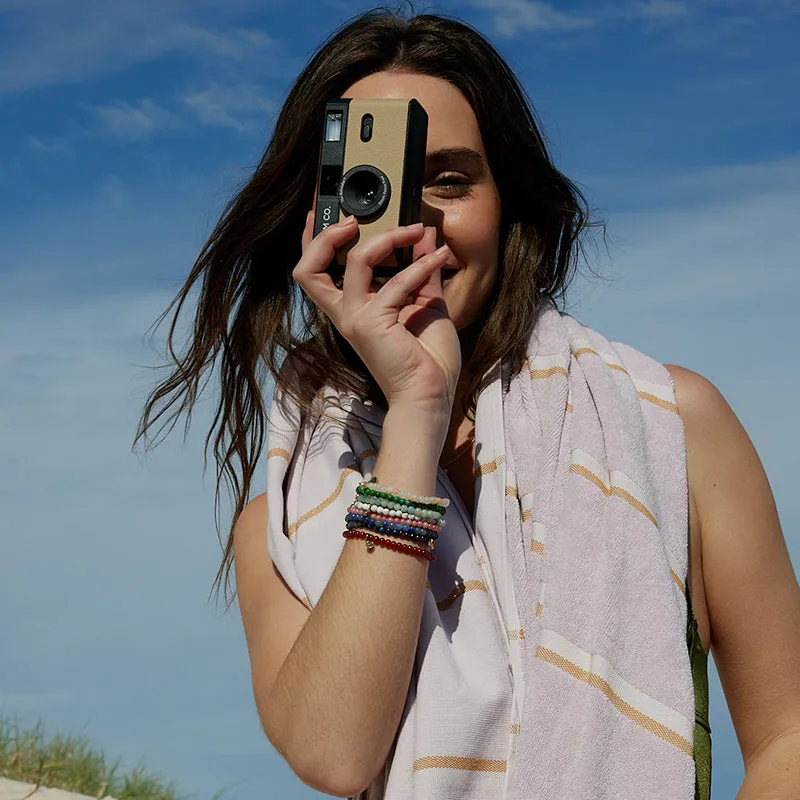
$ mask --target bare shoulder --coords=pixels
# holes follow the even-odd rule
[[[731,423],[732,411],[722,394],[712,382],[700,374],[682,366],[667,364],[666,368],[673,380],[677,401],[684,424],[694,427],[695,423],[714,421],[719,424]]]
[[[800,683],[795,679],[800,672],[800,595],[770,486],[760,459],[744,427],[718,389],[704,377],[686,368],[666,366],[674,381],[677,405],[684,423],[690,495],[696,508],[702,553],[702,580],[709,620],[711,646],[746,763],[763,743],[789,729],[800,726]]]
[[[251,500],[237,519],[234,529],[234,560],[237,594],[248,649],[255,700],[265,731],[269,737],[268,714],[268,699],[272,686],[285,659],[311,613],[288,587],[270,558],[267,543],[268,511],[266,494],[261,494]]]
[[[677,404],[685,429],[690,492],[697,505],[703,536],[711,535],[717,526],[712,524],[710,510],[717,516],[725,508],[746,503],[754,504],[766,521],[777,522],[777,515],[772,494],[761,461],[749,436],[731,407],[716,386],[705,377],[689,369],[674,365],[666,365],[674,383]]]

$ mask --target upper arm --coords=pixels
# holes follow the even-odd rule
[[[702,557],[702,577],[710,622],[712,651],[746,763],[765,742],[785,731],[800,728],[800,591],[791,565],[770,486],[758,456],[746,432],[718,390],[703,377],[683,368],[669,367],[675,382],[677,400],[685,426],[690,492],[699,516]]]
[[[238,519],[234,528],[234,560],[237,592],[251,667],[251,675],[255,700],[264,731],[272,742],[268,725],[268,699],[273,685],[281,667],[310,615],[310,611],[289,589],[272,562],[267,547],[268,512],[266,494],[261,494],[249,502]]]

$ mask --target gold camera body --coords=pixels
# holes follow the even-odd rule
[[[355,215],[359,231],[350,242],[339,250],[329,269],[342,274],[351,247],[393,227],[410,225],[419,221],[424,176],[428,117],[420,103],[413,99],[339,99],[326,102],[315,208],[314,235],[349,215]],[[387,277],[412,263],[412,248],[399,248],[373,269],[375,277]]]

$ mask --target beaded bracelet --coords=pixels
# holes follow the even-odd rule
[[[420,496],[405,492],[401,490],[383,485],[377,483],[377,478],[373,476],[370,480],[359,484],[361,486],[366,486],[379,492],[392,494],[400,498],[425,505],[435,505],[447,507],[450,501],[446,498],[441,498],[434,496],[430,497]]]
[[[374,477],[368,481],[361,482],[356,488],[356,496],[346,516],[347,530],[343,532],[344,538],[360,538],[366,541],[368,551],[372,552],[377,545],[414,555],[420,555],[428,560],[436,560],[432,552],[440,531],[445,523],[444,516],[450,501],[446,498],[418,496],[378,484]],[[386,536],[426,543],[427,549],[384,538]]]
[[[437,560],[435,554],[429,550],[425,550],[421,548],[382,538],[370,532],[358,529],[348,530],[343,531],[343,536],[348,539],[358,538],[363,539],[366,543],[367,550],[371,553],[374,549],[375,545],[407,554],[420,556],[429,561]]]
[[[347,527],[351,529],[359,527],[364,527],[382,533],[400,538],[404,538],[427,543],[436,541],[438,534],[420,529],[414,529],[406,526],[400,527],[393,524],[360,515],[351,514],[347,514],[346,519]]]
[[[407,505],[402,505],[389,500],[358,494],[353,504],[365,510],[372,511],[390,516],[395,516],[401,519],[415,518],[419,520],[426,520],[441,525],[445,524],[444,516],[436,512]],[[378,502],[370,502],[376,500]]]
[[[425,527],[411,523],[383,517],[373,514],[366,514],[360,511],[348,512],[346,519],[356,521],[369,520],[372,524],[382,526],[390,530],[426,538],[438,538],[439,530]]]
[[[364,508],[365,504],[355,503],[348,508],[348,513],[359,514],[383,521],[391,522],[397,524],[404,524],[438,533],[442,528],[444,524],[437,524],[431,521],[420,520],[408,517],[399,518],[401,517],[387,515],[381,507]]]
[[[356,523],[347,523],[346,527],[348,531],[360,530],[363,533],[368,533],[378,538],[388,537],[392,541],[398,541],[402,540],[411,545],[427,551],[432,551],[436,548],[433,540],[428,540],[410,539],[385,531],[379,531],[371,530],[360,524]]]
[[[357,494],[389,500],[404,506],[414,506],[418,512],[433,512],[443,516],[449,503],[449,499],[445,499],[434,497],[419,497],[414,495],[404,496],[405,493],[377,484],[370,484],[362,482],[356,488]]]

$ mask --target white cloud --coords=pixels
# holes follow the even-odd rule
[[[74,155],[74,149],[71,143],[65,139],[60,139],[56,138],[50,139],[43,139],[37,136],[29,135],[26,141],[28,147],[32,152],[49,155],[52,154],[63,154]]]
[[[688,4],[684,2],[679,2],[676,0],[649,0],[646,2],[641,2],[637,4],[636,10],[639,15],[645,18],[662,19],[673,19],[683,17],[689,14]]]
[[[228,28],[226,20],[235,12],[255,5],[254,0],[232,0],[221,5],[209,0],[139,0],[135,3],[109,3],[98,0],[72,0],[69,4],[42,0],[22,3],[6,1],[0,8],[5,14],[4,24],[8,43],[0,52],[0,93],[18,92],[39,86],[66,84],[174,53],[186,53],[201,59],[253,60],[269,52],[275,42],[262,31],[239,27]],[[209,24],[200,24],[197,20],[207,20]]]
[[[275,104],[265,93],[262,87],[254,85],[239,85],[229,86],[213,84],[205,89],[188,92],[180,98],[181,103],[195,114],[199,121],[207,125],[232,128],[238,130],[245,130],[255,123],[264,124],[266,116],[275,109]]]
[[[274,40],[262,31],[254,29],[238,28],[233,30],[229,33],[223,33],[189,25],[181,24],[175,26],[171,33],[171,46],[177,50],[185,50],[191,52],[205,52],[216,56],[238,60],[244,59],[250,56],[255,52],[270,49],[274,44]]]
[[[551,31],[570,30],[591,27],[596,23],[592,16],[568,14],[557,10],[552,4],[533,0],[467,0],[468,5],[488,11],[491,15],[495,32],[503,36],[512,36],[524,31]]]
[[[143,99],[134,105],[124,101],[118,100],[113,103],[90,108],[91,112],[101,124],[104,130],[120,138],[133,139],[143,138],[159,130],[175,128],[180,125],[178,118],[166,109],[149,99]]]

